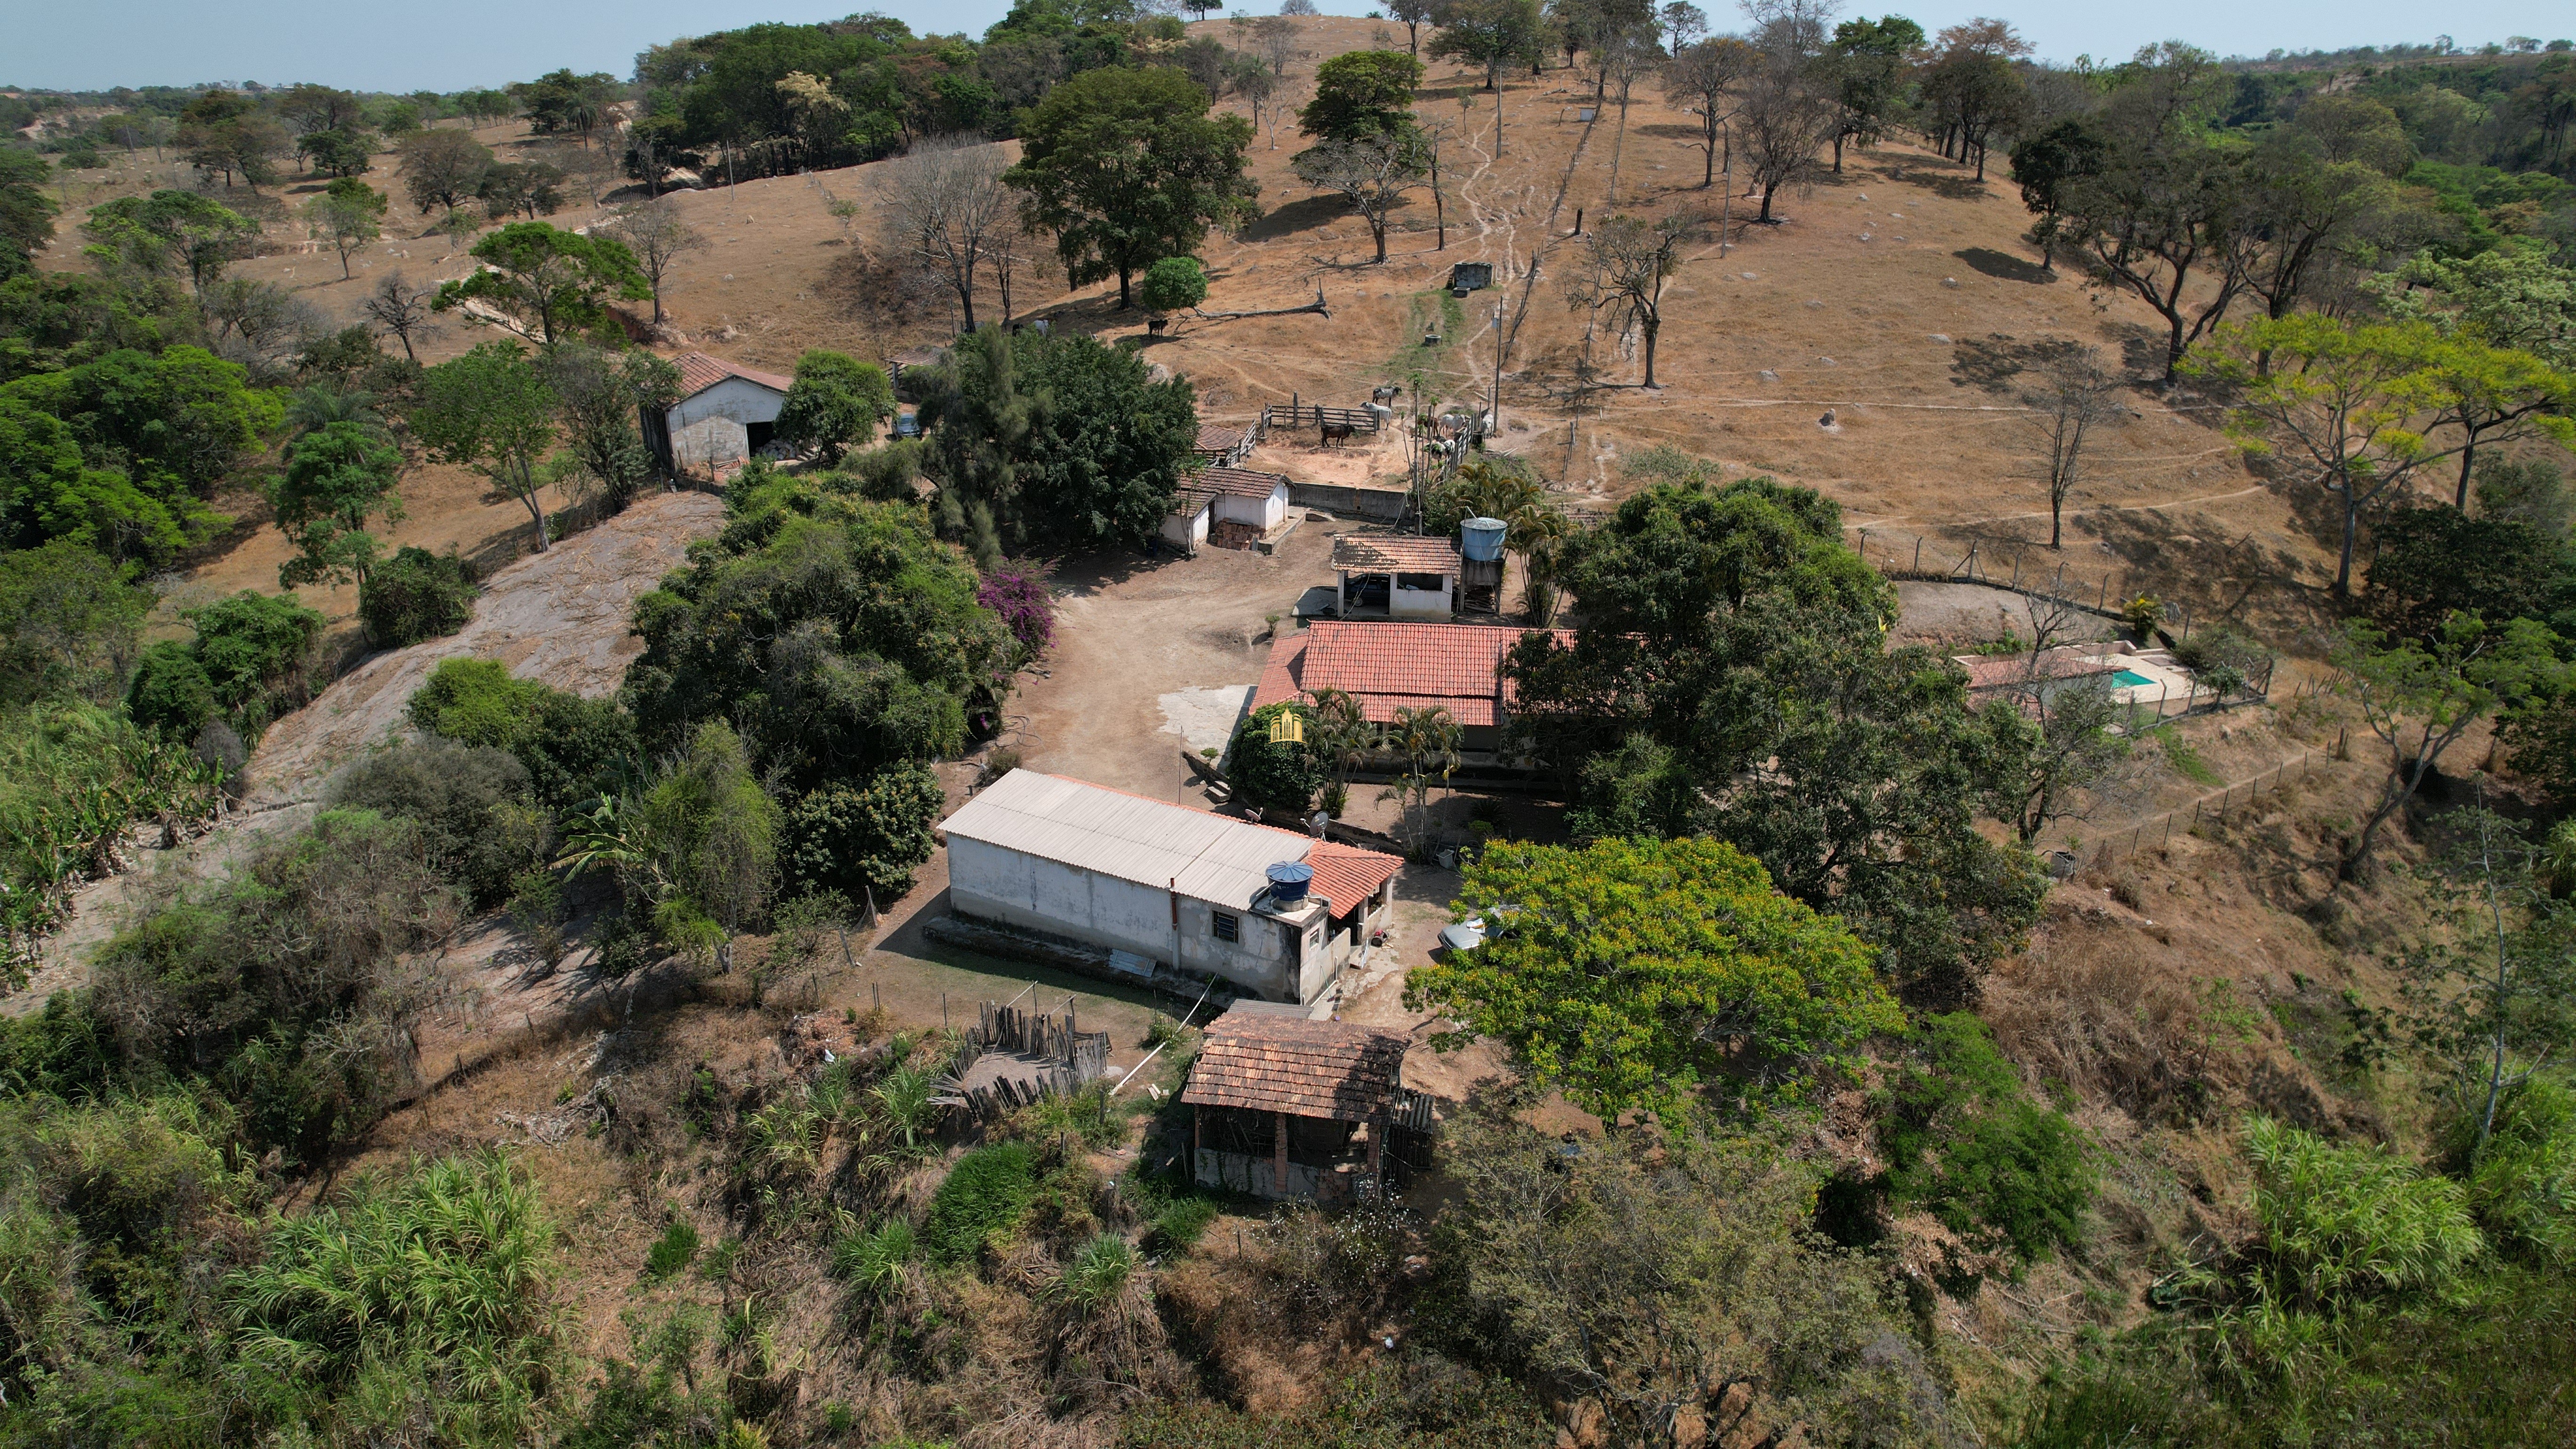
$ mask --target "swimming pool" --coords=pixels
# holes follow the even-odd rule
[[[2117,685],[2125,687],[2132,687],[2152,685],[2158,682],[2152,678],[2128,669],[2121,669],[2114,676],[2114,680]]]

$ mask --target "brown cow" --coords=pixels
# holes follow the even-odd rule
[[[1321,422],[1321,442],[1327,445],[1347,441],[1353,436],[1354,426],[1351,422],[1334,422],[1329,420]]]

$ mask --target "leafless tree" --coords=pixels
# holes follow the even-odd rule
[[[653,293],[653,322],[658,325],[664,321],[662,297],[666,275],[683,255],[709,246],[709,240],[686,223],[671,200],[656,199],[621,210],[605,230],[628,246]]]
[[[1663,285],[1678,270],[1680,249],[1696,230],[1697,218],[1681,214],[1650,222],[1641,218],[1616,215],[1604,219],[1585,237],[1588,269],[1566,281],[1567,302],[1577,309],[1613,312],[1623,329],[1633,328],[1642,335],[1645,388],[1655,389],[1654,358],[1661,323],[1660,296]]]
[[[2115,420],[2123,410],[2116,397],[2122,379],[2104,369],[2095,348],[2069,345],[2055,353],[2040,372],[2040,384],[2022,395],[2040,440],[2051,511],[2051,550],[2062,547],[2061,515],[2065,503],[2080,478],[2085,444],[2092,428]]]
[[[999,146],[975,140],[942,138],[918,144],[909,155],[888,165],[880,193],[896,242],[957,296],[964,331],[976,328],[975,291],[988,248],[998,232],[1015,226],[1011,196],[1001,179],[1009,164]]]
[[[1667,103],[1694,113],[1699,117],[1704,158],[1703,189],[1714,184],[1721,144],[1731,146],[1730,124],[1739,106],[1734,92],[1760,59],[1759,52],[1739,39],[1721,38],[1695,43],[1680,52],[1662,74],[1662,92]]]
[[[1758,222],[1773,223],[1774,198],[1781,189],[1813,176],[1818,167],[1818,152],[1834,132],[1838,116],[1834,97],[1812,83],[1800,68],[1771,62],[1760,66],[1747,85],[1739,117],[1751,179],[1762,199]]]
[[[398,269],[379,279],[377,285],[361,304],[362,311],[383,333],[397,337],[404,347],[407,359],[416,362],[415,340],[427,340],[440,330],[432,318],[430,303],[436,292],[435,288],[414,288]]]
[[[998,295],[1003,326],[1007,329],[1014,320],[1013,288],[1015,280],[1026,266],[1041,256],[1036,240],[1020,221],[1016,211],[1009,211],[986,237],[983,255],[984,264],[992,276]]]
[[[1606,204],[1615,207],[1631,96],[1639,79],[1660,68],[1664,56],[1652,31],[1638,30],[1619,34],[1599,43],[1596,53],[1603,97],[1618,107],[1619,121],[1615,137]]]
[[[1252,24],[1251,33],[1258,52],[1269,64],[1275,76],[1285,78],[1288,61],[1294,58],[1299,38],[1299,28],[1295,20],[1283,14],[1263,17]]]
[[[1831,34],[1833,17],[1841,8],[1840,0],[1746,0],[1742,7],[1754,24],[1754,36],[1762,48],[1785,60],[1802,60],[1822,53]]]
[[[1370,227],[1379,264],[1387,260],[1387,216],[1406,193],[1422,185],[1427,171],[1422,146],[1410,137],[1373,134],[1352,140],[1325,142],[1298,156],[1293,168],[1306,184],[1342,195]]]

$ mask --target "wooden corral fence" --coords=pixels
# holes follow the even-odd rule
[[[977,1024],[967,1029],[934,1100],[970,1122],[982,1123],[1054,1096],[1069,1095],[1109,1074],[1110,1033],[1081,1031],[1069,997],[1061,1017],[1021,1009],[1014,1004],[982,1003]],[[970,1088],[965,1081],[978,1062],[994,1054],[1025,1061],[1035,1058],[1046,1063],[1031,1076],[1006,1073]]]
[[[2254,804],[2264,793],[2302,782],[2311,775],[2318,751],[2307,751],[2256,776],[2229,785],[2190,804],[2138,822],[2101,839],[2084,855],[2087,863],[2097,866],[2110,864],[2152,844],[2167,843],[2178,828],[2187,834],[2206,820],[2223,822],[2231,810],[2241,810]]]
[[[1349,408],[1306,404],[1294,394],[1288,405],[1264,404],[1259,424],[1263,436],[1274,425],[1293,429],[1306,426],[1318,426],[1327,438],[1357,434],[1376,434],[1380,429],[1379,415],[1366,408]]]

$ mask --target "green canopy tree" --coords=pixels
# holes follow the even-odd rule
[[[0,151],[0,282],[33,270],[33,256],[51,244],[58,205],[43,191],[47,169],[41,157],[15,146]]]
[[[879,427],[897,411],[893,388],[882,367],[835,351],[818,349],[805,352],[797,362],[793,380],[776,421],[777,436],[816,455],[824,467],[838,467],[846,453],[872,442]]]
[[[1239,116],[1211,116],[1208,94],[1176,68],[1108,68],[1086,72],[1050,89],[1022,124],[1022,161],[1004,174],[1005,182],[1026,194],[1021,213],[1029,226],[1055,233],[1059,255],[1074,286],[1116,275],[1121,307],[1129,306],[1131,278],[1158,258],[1195,252],[1211,226],[1249,219],[1257,189],[1243,169],[1252,128]]]
[[[228,521],[204,502],[282,420],[282,405],[274,392],[248,387],[246,370],[193,346],[174,346],[155,354],[123,347],[76,366],[24,376],[0,386],[0,524],[18,547],[57,537],[75,538],[115,558],[155,563],[205,538]]]
[[[94,208],[80,229],[93,240],[85,254],[107,267],[127,267],[149,276],[186,276],[193,291],[202,296],[228,263],[242,255],[259,230],[254,223],[209,198],[190,192],[164,189],[146,197],[121,197]]]
[[[377,541],[364,530],[368,515],[381,514],[388,526],[404,517],[401,499],[395,490],[404,465],[401,452],[361,423],[338,420],[301,436],[291,446],[285,470],[272,483],[269,495],[277,527],[296,543],[299,555],[279,568],[280,587],[291,589],[308,583],[365,581],[377,556]]]
[[[1926,43],[1921,25],[1892,13],[1876,21],[1861,16],[1838,24],[1826,49],[1826,64],[1840,109],[1832,140],[1835,174],[1840,175],[1846,143],[1865,148],[1878,143],[1906,102],[1909,58]]]
[[[433,310],[447,311],[472,300],[501,313],[505,327],[547,347],[608,323],[607,300],[651,301],[652,288],[624,243],[608,235],[577,235],[538,221],[512,223],[482,238],[470,253],[484,265],[465,279],[444,284],[432,304]]]
[[[1657,485],[1627,499],[1609,524],[1566,541],[1563,581],[1583,603],[1587,626],[1568,647],[1549,634],[1526,634],[1503,665],[1521,701],[1513,727],[1522,744],[1575,785],[1577,834],[1712,834],[1758,857],[1783,890],[1818,910],[1836,910],[1883,953],[1882,968],[1916,1000],[1942,1006],[1972,998],[1980,975],[2034,919],[2045,881],[2026,849],[1991,844],[1973,828],[1978,814],[2003,814],[1999,793],[2016,774],[2029,736],[2008,706],[1973,707],[1958,667],[1921,647],[1888,648],[1883,627],[1896,613],[1890,586],[1842,543],[1839,509],[1812,491],[1754,478],[1716,489],[1697,482]]]
[[[1184,379],[1152,381],[1141,357],[1077,334],[1012,336],[990,326],[959,340],[941,368],[907,373],[921,388],[931,471],[940,483],[942,530],[973,542],[979,558],[999,546],[1017,554],[1141,547],[1159,528],[1183,470],[1193,463],[1197,424],[1194,391]]]
[[[539,494],[545,480],[539,466],[558,437],[557,398],[541,373],[516,342],[479,344],[466,355],[426,370],[421,378],[419,403],[409,417],[413,432],[433,459],[467,467],[491,480],[497,497],[515,498],[527,508],[535,525],[539,552],[551,548],[547,522]]]
[[[1454,58],[1483,69],[1486,90],[1496,90],[1501,67],[1510,62],[1535,62],[1546,41],[1547,27],[1539,0],[1454,0],[1435,16],[1439,27],[1428,50],[1436,58]]]
[[[1779,892],[1756,860],[1719,840],[1602,840],[1582,849],[1517,842],[1495,842],[1466,868],[1456,908],[1462,916],[1493,912],[1496,928],[1482,946],[1415,969],[1405,989],[1408,1010],[1434,1010],[1464,1024],[1434,1042],[1450,1050],[1482,1036],[1501,1040],[1539,1081],[1562,1088],[1573,1102],[1606,1119],[1636,1107],[1671,1116],[1697,1087],[1759,1098],[1797,1094],[1858,1065],[1861,1044],[1873,1033],[1901,1030],[1903,1015],[1872,969],[1874,952],[1842,925]]]
[[[1334,56],[1318,65],[1314,96],[1298,114],[1301,133],[1320,142],[1353,141],[1372,136],[1409,137],[1414,130],[1411,102],[1425,72],[1421,62],[1409,53],[1363,49]]]

